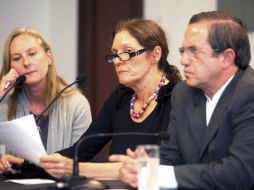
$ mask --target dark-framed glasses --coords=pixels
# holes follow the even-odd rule
[[[136,51],[124,52],[117,54],[113,54],[105,56],[106,61],[109,63],[114,63],[116,59],[117,58],[121,60],[122,61],[126,61],[130,60],[130,58],[134,57],[141,54],[146,51],[147,51],[147,48],[144,48]]]

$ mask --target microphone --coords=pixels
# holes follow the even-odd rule
[[[36,119],[36,123],[38,123],[38,122],[42,117],[43,115],[50,107],[58,98],[66,89],[77,83],[81,83],[85,81],[86,79],[87,81],[87,75],[85,73],[81,73],[83,74],[78,75],[75,81],[68,85],[63,88],[55,97],[49,104],[39,115]]]
[[[105,189],[110,188],[105,184],[103,183],[98,181],[89,179],[85,179],[79,176],[78,159],[78,153],[80,145],[88,139],[93,138],[105,137],[124,136],[134,136],[132,135],[139,136],[152,136],[157,137],[163,140],[168,140],[170,137],[168,133],[163,132],[153,133],[133,132],[122,132],[120,133],[100,133],[88,135],[86,136],[82,139],[77,142],[74,152],[73,171],[73,175],[68,181],[69,187],[71,187],[71,189],[76,189],[76,184],[78,184],[77,187],[79,189],[83,188],[94,189]]]
[[[26,76],[24,75],[20,75],[16,80],[14,84],[9,88],[8,87],[10,86],[10,82],[7,83],[5,87],[7,90],[2,97],[1,96],[0,103],[1,103],[9,92],[16,86],[20,88],[24,83],[26,79]]]

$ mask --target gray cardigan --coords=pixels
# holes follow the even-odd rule
[[[47,143],[47,147],[46,149],[49,154],[68,147],[75,143],[86,130],[89,126],[92,120],[90,106],[88,101],[82,94],[77,91],[70,95],[63,98],[59,98],[53,105],[53,110],[49,116],[48,136]],[[17,118],[28,115],[30,114],[29,107],[29,103],[26,97],[24,91],[19,97],[19,102],[18,109],[15,118]],[[7,121],[7,102],[8,98],[6,97],[5,101],[0,106],[0,121]]]

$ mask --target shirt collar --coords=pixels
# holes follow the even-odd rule
[[[236,74],[232,75],[220,89],[213,95],[212,100],[206,93],[205,95],[206,97],[208,102],[211,101],[218,101],[220,98],[222,94],[228,85],[232,80],[235,75]]]

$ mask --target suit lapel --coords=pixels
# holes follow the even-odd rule
[[[221,122],[222,122],[222,119],[224,119],[227,111],[228,105],[229,105],[231,100],[230,101],[230,96],[223,95],[220,99],[216,106],[212,115],[208,126],[206,132],[204,136],[204,142],[200,153],[200,157],[201,157],[207,147],[218,130]]]
[[[200,154],[200,158],[201,158],[207,147],[212,140],[221,125],[222,120],[226,118],[227,111],[229,106],[230,106],[232,100],[231,99],[233,94],[236,87],[236,84],[242,72],[240,71],[238,72],[237,72],[235,76],[226,88],[218,102],[214,110],[212,115],[207,129],[204,138],[205,138],[204,141]]]
[[[203,92],[201,91],[200,91],[193,97],[193,101],[194,109],[192,110],[191,117],[192,123],[190,123],[190,127],[193,138],[193,139],[198,146],[199,148],[199,150],[201,150],[206,130],[206,98]]]

